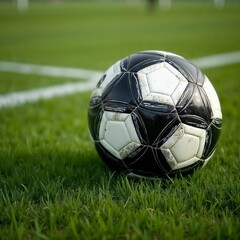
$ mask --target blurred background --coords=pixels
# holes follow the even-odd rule
[[[175,52],[186,57],[191,58],[235,50],[239,48],[240,33],[239,33],[240,0],[194,0],[189,1],[175,0],[91,0],[87,1],[75,0],[68,1],[60,0],[0,0],[0,60],[15,61],[40,64],[75,66],[93,69],[104,69],[116,60],[130,54],[141,50],[156,49]]]

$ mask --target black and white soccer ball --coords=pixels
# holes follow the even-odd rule
[[[129,56],[117,62],[109,68],[100,80],[92,93],[88,109],[88,119],[89,129],[97,151],[106,164],[114,171],[126,172],[132,175],[148,177],[164,177],[179,174],[185,175],[197,168],[205,165],[213,155],[221,132],[222,118],[221,108],[217,94],[209,79],[194,65],[179,55],[160,51],[144,51]]]

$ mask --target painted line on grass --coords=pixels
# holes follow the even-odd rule
[[[194,64],[200,68],[204,68],[204,69],[216,67],[228,65],[234,64],[240,62],[240,51],[234,51],[236,52],[232,52],[220,54],[207,56],[194,59],[191,60]]]
[[[69,83],[48,87],[29,90],[9,93],[1,96],[0,97],[0,108],[8,107],[12,107],[20,105],[27,103],[31,103],[46,99],[51,99],[54,97],[59,97],[67,95],[71,95],[75,93],[81,92],[85,92],[91,89],[93,89],[96,84],[96,81],[86,81],[88,82],[73,83]]]
[[[84,92],[93,89],[96,84],[96,81],[102,76],[103,72],[99,71],[74,68],[63,67],[49,66],[29,64],[13,62],[0,61],[0,72],[11,72],[23,74],[38,75],[48,76],[53,77],[62,77],[78,79],[87,79],[83,82],[61,84],[52,86],[22,91],[8,93],[0,96],[0,108],[12,107],[23,104],[27,103],[31,103],[46,99],[50,99],[54,97],[60,97],[66,95],[71,95],[78,92]]]
[[[103,73],[102,72],[93,70],[82,69],[76,68],[61,67],[51,66],[38,65],[21,63],[14,62],[0,61],[0,72],[10,72],[24,74],[40,75],[54,77],[63,77],[81,79],[87,79],[92,78],[95,76],[93,75],[100,76],[98,75]]]
[[[8,62],[4,62],[0,62],[0,71],[5,72],[13,72],[25,74],[33,74],[50,76],[55,77],[84,78],[89,81],[77,83],[69,83],[57,85],[49,87],[28,90],[24,91],[14,92],[2,95],[0,95],[0,108],[8,107],[12,107],[23,104],[36,102],[40,100],[46,99],[50,99],[54,97],[74,94],[75,93],[88,91],[94,88],[96,82],[103,73],[99,71],[72,68],[56,67],[36,65],[31,64],[13,63]],[[220,54],[192,59],[191,61],[195,64],[200,68],[208,68],[220,66],[228,65],[240,62],[240,51],[235,52]]]

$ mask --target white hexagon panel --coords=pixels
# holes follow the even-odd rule
[[[178,101],[183,93],[188,83],[185,77],[176,69],[166,62],[161,62],[163,63],[158,63],[147,67],[141,70],[137,73],[140,87],[143,100],[150,101],[167,104],[172,105],[176,105]]]
[[[174,170],[186,167],[193,164],[199,160],[202,156],[204,148],[206,136],[206,130],[194,127],[181,123],[172,135],[168,139],[160,148],[168,163],[170,167]]]
[[[113,112],[105,111],[102,117],[99,130],[99,140],[102,145],[113,155],[119,159],[123,159],[129,155],[141,145],[141,143],[136,132],[131,116],[131,114]]]

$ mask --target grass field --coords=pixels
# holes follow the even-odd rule
[[[240,63],[216,68],[203,69],[217,90],[221,102],[223,115],[223,130],[215,155],[205,168],[196,172],[190,177],[180,179],[160,180],[133,179],[122,175],[112,174],[99,158],[90,139],[87,127],[87,109],[90,92],[77,93],[73,95],[30,103],[15,107],[0,109],[0,239],[193,239],[240,239],[240,186],[239,182],[240,146],[239,106],[240,102]],[[9,4],[0,4],[0,61],[4,61],[103,70],[120,58],[138,51],[148,49],[159,49],[177,53],[190,59],[203,56],[239,50],[240,34],[240,5],[226,5],[224,9],[215,9],[211,4],[176,4],[168,11],[157,9],[150,14],[143,5],[72,3],[67,4],[31,3],[28,13],[18,14],[14,6]],[[0,72],[0,94],[79,81],[74,79]]]

